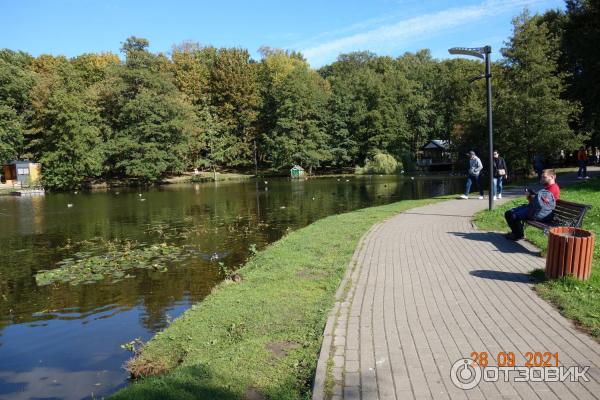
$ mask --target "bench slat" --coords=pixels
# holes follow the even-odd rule
[[[553,220],[545,223],[538,221],[526,220],[525,223],[532,226],[544,230],[546,233],[549,228],[559,226],[569,226],[580,227],[587,210],[591,208],[591,205],[581,204],[559,199],[556,203]]]
[[[554,215],[568,217],[577,217],[580,215],[584,214],[584,212],[576,213],[568,212],[570,213],[564,212],[555,212]]]
[[[578,215],[585,211],[583,210],[556,210],[555,208],[554,213],[557,214],[576,215]]]

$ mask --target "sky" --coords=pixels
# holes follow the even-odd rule
[[[564,0],[299,0],[291,2],[271,0],[71,0],[0,0],[0,12],[3,22],[0,26],[0,48],[25,51],[35,56],[42,54],[64,55],[71,58],[84,53],[111,52],[118,54],[122,43],[129,36],[143,37],[150,41],[150,51],[168,53],[173,45],[188,41],[219,47],[241,47],[249,50],[253,58],[260,59],[258,49],[262,46],[301,51],[313,68],[317,68],[335,61],[339,54],[355,51],[368,50],[380,55],[396,56],[426,48],[430,49],[434,57],[441,59],[451,57],[446,50],[451,47],[480,47],[491,44],[493,60],[500,58],[499,50],[512,32],[511,20],[526,8],[533,14],[552,9],[564,9]]]

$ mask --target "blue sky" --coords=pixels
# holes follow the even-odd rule
[[[173,44],[189,41],[220,47],[246,47],[255,58],[259,58],[257,51],[261,45],[301,51],[315,68],[334,61],[339,54],[359,50],[371,50],[378,54],[395,56],[425,48],[431,49],[433,57],[448,58],[447,48],[457,46],[476,47],[491,44],[495,59],[499,57],[498,50],[511,33],[511,19],[526,7],[533,13],[555,8],[564,9],[564,0],[298,0],[293,2],[257,0],[253,1],[228,0],[195,1],[187,0],[0,0],[0,12],[3,16],[0,26],[0,48],[26,51],[36,56],[40,54],[61,54],[71,57],[87,52],[109,51],[117,53],[122,42],[130,35],[148,38],[152,52],[169,52]]]

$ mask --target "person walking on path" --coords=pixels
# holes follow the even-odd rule
[[[595,157],[595,163],[596,165],[600,165],[600,148],[596,147],[595,147],[594,151]]]
[[[466,154],[470,157],[468,175],[464,194],[459,197],[462,199],[468,199],[472,184],[475,183],[476,187],[479,191],[480,194],[479,199],[483,199],[483,190],[480,179],[483,166],[480,159],[476,155],[476,154],[473,150]]]
[[[531,204],[537,194],[528,191],[527,194],[528,203],[511,209],[505,212],[505,218],[507,222],[512,231],[506,235],[507,238],[513,240],[521,240],[524,236],[524,220],[531,219]],[[560,188],[556,181],[556,175],[553,169],[545,169],[542,174],[542,181],[545,190],[551,193],[554,198],[554,205],[560,196]],[[542,221],[552,218],[552,214],[542,219]]]
[[[536,153],[533,159],[534,169],[538,176],[538,182],[542,183],[542,175],[544,168],[544,159],[542,154],[538,153]]]
[[[559,164],[561,168],[564,168],[566,165],[567,160],[566,159],[566,155],[564,150],[560,150],[559,157]]]
[[[496,149],[493,153],[493,185],[492,194],[494,200],[503,198],[502,197],[503,181],[507,175],[507,168],[504,158],[500,157],[498,152]]]
[[[589,178],[587,174],[587,160],[588,158],[586,150],[584,146],[581,146],[577,153],[577,158],[579,166],[578,175],[578,179],[589,179]]]

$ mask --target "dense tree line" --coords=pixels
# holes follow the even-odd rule
[[[450,139],[457,152],[486,149],[485,82],[470,80],[484,71],[479,61],[460,59],[436,60],[427,49],[393,58],[362,51],[342,55],[333,63],[314,71],[300,53],[261,47],[261,60],[253,60],[247,50],[238,48],[216,48],[187,42],[173,47],[170,55],[150,53],[145,38],[129,37],[122,45],[122,59],[113,53],[85,54],[71,59],[47,55],[33,57],[23,52],[0,50],[0,161],[26,156],[43,163],[44,183],[50,187],[71,188],[91,179],[126,178],[154,181],[162,176],[195,168],[252,167],[255,155],[261,168],[283,169],[297,163],[310,170],[361,166],[379,154],[390,155],[406,166],[427,139]],[[600,0],[568,0],[566,11],[550,11],[534,17],[525,12],[514,19],[514,30],[502,52],[503,58],[493,64],[495,139],[498,147],[514,168],[526,168],[533,153],[540,152],[550,157],[562,149],[570,150],[585,141],[600,145],[600,58],[596,44],[600,38]]]

